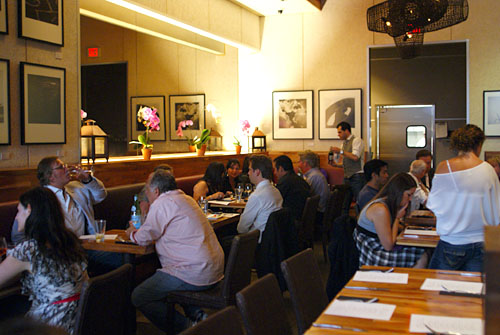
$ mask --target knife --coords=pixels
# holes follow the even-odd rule
[[[386,288],[371,287],[367,287],[349,286],[345,286],[344,289],[361,290],[370,290],[383,291],[387,291],[390,289]]]
[[[347,330],[351,331],[360,332],[365,332],[367,331],[359,328],[356,328],[344,326],[332,324],[318,323],[313,323],[313,326],[318,328],[337,329]]]

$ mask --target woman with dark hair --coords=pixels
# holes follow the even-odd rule
[[[430,262],[430,268],[469,271],[482,271],[484,234],[483,230],[485,225],[498,225],[500,221],[500,183],[493,167],[479,158],[485,135],[479,127],[469,124],[453,132],[451,136],[451,148],[458,152],[458,156],[440,163],[437,168],[434,176],[432,188],[426,206],[435,213],[437,222],[436,227],[440,240]]]
[[[226,173],[223,180],[223,192],[230,192],[234,193],[235,188],[238,183],[242,183],[240,179],[241,172],[240,163],[237,159],[229,159],[227,164],[226,165]]]
[[[21,195],[16,217],[19,231],[25,231],[26,240],[20,243],[13,249],[7,252],[7,257],[0,265],[0,286],[7,284],[22,274],[21,280],[23,293],[29,295],[32,305],[26,316],[41,320],[48,324],[60,327],[72,334],[82,284],[89,279],[86,270],[87,264],[84,251],[77,237],[65,227],[63,214],[59,202],[53,192],[43,187],[37,187]]]
[[[412,177],[406,173],[399,173],[392,177],[388,182],[379,192],[362,210],[360,214],[355,232],[355,240],[360,253],[360,265],[370,265],[400,267],[424,267],[427,261],[427,257],[421,257],[424,253],[424,249],[412,247],[405,247],[395,246],[401,219],[404,217],[412,195],[416,189],[416,183]]]
[[[208,200],[220,199],[224,198],[225,195],[223,187],[223,178],[225,173],[225,169],[223,164],[219,162],[210,163],[205,172],[205,174],[195,185],[193,189],[193,197],[196,202],[202,197]]]

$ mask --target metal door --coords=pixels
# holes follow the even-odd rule
[[[377,157],[387,162],[390,175],[400,172],[408,172],[411,163],[415,158],[416,154],[419,150],[426,149],[434,153],[434,131],[435,105],[376,105],[377,121]]]

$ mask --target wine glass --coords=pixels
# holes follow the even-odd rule
[[[253,191],[253,185],[251,183],[247,183],[246,185],[245,183],[245,188],[246,198],[248,198]]]

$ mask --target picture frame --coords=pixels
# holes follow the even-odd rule
[[[35,2],[27,0],[18,0],[18,37],[45,42],[51,44],[62,46],[64,45],[63,14],[63,0],[39,0]]]
[[[20,69],[21,97],[21,144],[62,144],[66,143],[65,112],[66,97],[65,80],[66,70],[62,68],[30,63],[20,62]]]
[[[160,119],[160,127],[159,131],[150,132],[149,137],[151,141],[166,141],[166,129],[165,106],[165,96],[161,95],[162,96],[132,96],[130,106],[131,110],[130,114],[131,118],[131,136],[132,140],[137,140],[137,137],[142,134],[146,131],[146,127],[142,123],[137,120],[137,113],[141,107],[153,107],[157,109],[157,113]]]
[[[9,85],[10,81],[10,61],[6,59],[0,59],[0,145],[11,145],[10,122],[10,89]]]
[[[351,126],[351,133],[360,138],[361,138],[362,122],[361,112],[362,106],[362,88],[356,88],[354,89],[326,89],[318,91],[318,98],[319,102],[318,111],[319,116],[318,119],[319,139],[339,139],[337,131],[337,125],[343,121],[348,122]]]
[[[8,15],[7,0],[0,0],[0,34],[8,34]]]
[[[313,90],[298,90],[296,91],[276,91],[272,92],[273,108],[272,122],[273,126],[273,139],[314,139],[314,100]]]
[[[169,101],[170,139],[172,141],[186,141],[187,137],[192,138],[197,135],[199,135],[206,126],[205,109],[205,94],[190,94],[186,95],[169,95]],[[179,123],[184,120],[192,120],[194,125],[182,130],[185,136],[179,138],[176,133]]]
[[[500,90],[494,90],[490,91],[483,91],[483,130],[486,137],[500,137]]]

